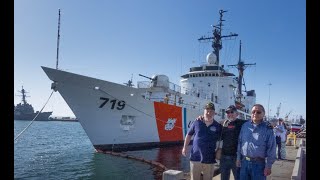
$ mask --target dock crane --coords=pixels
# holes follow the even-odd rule
[[[285,116],[285,121],[288,121],[288,117],[292,112],[292,110],[290,110]]]

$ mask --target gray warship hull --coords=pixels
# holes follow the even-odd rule
[[[50,121],[49,116],[53,113],[51,112],[41,112],[37,117],[35,116],[39,113],[23,114],[25,113],[16,113],[15,111],[14,116],[14,120],[32,120],[36,117],[35,121]]]

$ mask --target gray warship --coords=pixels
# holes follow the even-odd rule
[[[21,93],[22,94],[18,96],[22,96],[22,102],[14,106],[14,120],[32,120],[36,117],[35,121],[48,121],[50,120],[49,117],[52,113],[53,112],[41,112],[40,114],[39,112],[39,111],[34,112],[34,109],[31,104],[27,103],[26,98],[27,97],[26,94],[27,93],[23,87],[22,85],[22,90],[17,92]],[[37,115],[38,113],[39,113],[38,117]]]

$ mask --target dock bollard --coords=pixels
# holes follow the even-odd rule
[[[163,171],[163,176],[162,180],[179,180],[184,178],[183,173],[182,171],[174,170],[168,170],[164,172]]]

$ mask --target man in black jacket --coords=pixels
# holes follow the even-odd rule
[[[226,109],[227,118],[228,119],[223,121],[222,138],[223,142],[222,151],[222,155],[220,160],[220,164],[221,180],[229,180],[230,178],[230,171],[232,170],[234,177],[235,180],[238,180],[240,177],[240,168],[236,166],[236,162],[238,139],[241,128],[241,127],[246,121],[237,118],[238,114],[237,109],[233,104]]]

